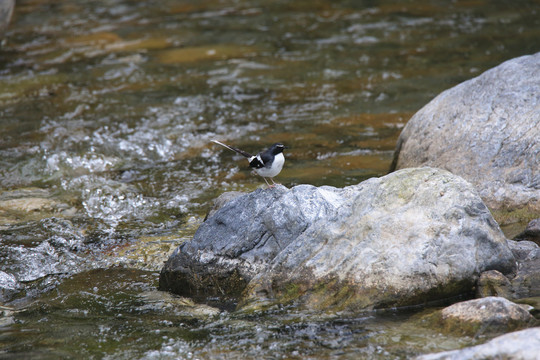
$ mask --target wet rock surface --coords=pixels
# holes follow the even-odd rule
[[[469,360],[492,359],[509,359],[538,360],[538,349],[540,349],[540,326],[535,328],[527,329],[499,336],[483,344],[463,349],[419,356],[415,360]]]
[[[515,268],[514,258],[502,233],[487,209],[469,183],[445,171],[429,168],[402,170],[380,178],[373,178],[359,184],[341,189],[330,187],[297,186],[289,190],[281,186],[240,196],[227,203],[199,227],[192,241],[178,247],[162,269],[159,288],[187,296],[211,295],[236,297],[245,305],[263,300],[283,302],[293,301],[312,308],[327,309],[364,309],[417,304],[470,291],[481,272],[494,269],[506,274]]]
[[[540,53],[510,60],[472,79],[443,92],[415,114],[407,124],[399,138],[392,169],[422,166],[431,166],[445,169],[470,181],[478,190],[481,196],[490,208],[516,210],[523,208],[532,213],[540,211],[540,145],[538,141],[540,134]]]

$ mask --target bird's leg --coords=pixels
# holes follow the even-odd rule
[[[273,186],[277,185],[281,185],[280,184],[275,182],[272,177],[271,179],[270,177],[271,182],[272,180]]]
[[[272,188],[276,185],[270,185],[265,177],[263,177],[263,178],[267,184],[269,188]]]

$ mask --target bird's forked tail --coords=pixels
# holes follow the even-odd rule
[[[238,153],[247,158],[251,158],[252,156],[252,155],[244,151],[233,147],[220,142],[216,140],[211,140],[211,141],[224,147],[228,149]]]

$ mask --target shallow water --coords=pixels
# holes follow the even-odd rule
[[[301,184],[344,186],[387,173],[398,134],[411,115],[438,93],[508,59],[538,51],[540,43],[540,5],[536,1],[502,2],[426,2],[280,1],[81,1],[19,0],[0,57],[0,280],[6,285],[0,294],[4,299],[0,322],[0,357],[10,357],[169,358],[338,358],[378,357],[403,358],[419,353],[457,348],[478,340],[445,337],[407,321],[412,313],[320,315],[284,308],[257,314],[238,313],[201,306],[155,291],[160,267],[171,251],[193,234],[215,196],[230,190],[251,191],[264,183],[250,173],[244,160],[209,142],[215,138],[254,153],[278,140],[289,146],[285,168],[276,180],[287,186]]]

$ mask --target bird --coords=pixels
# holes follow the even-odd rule
[[[273,188],[276,184],[273,179],[276,176],[281,172],[285,159],[283,152],[287,147],[280,143],[276,143],[274,144],[266,150],[261,152],[256,155],[253,155],[237,148],[228,145],[216,140],[211,141],[237,153],[245,157],[248,161],[250,167],[254,169],[254,172],[261,176],[265,181],[269,188]],[[273,183],[272,185],[267,181],[268,177]]]

